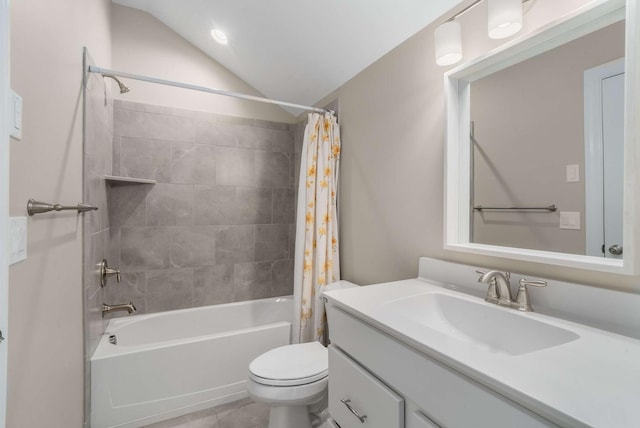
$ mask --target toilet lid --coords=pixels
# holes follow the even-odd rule
[[[289,345],[278,347],[263,354],[252,361],[249,366],[250,378],[256,382],[267,385],[280,386],[303,385],[326,377],[328,373],[328,356],[327,349],[317,341],[309,343]]]

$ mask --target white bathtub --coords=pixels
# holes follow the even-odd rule
[[[293,308],[291,297],[258,300],[121,318],[111,320],[91,360],[91,428],[116,427],[137,427],[247,397],[245,385],[249,361],[270,349],[289,343]],[[109,343],[109,335],[116,335],[117,345]]]

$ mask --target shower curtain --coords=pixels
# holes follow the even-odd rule
[[[309,115],[304,137],[301,160],[297,208],[295,259],[294,272],[294,326],[292,341],[296,343],[315,341],[326,342],[325,334],[326,318],[321,292],[325,286],[340,279],[338,237],[338,227],[336,203],[340,146],[339,127],[335,115],[329,113],[321,114],[313,113]]]

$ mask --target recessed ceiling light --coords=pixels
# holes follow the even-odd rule
[[[219,43],[223,45],[227,45],[228,44],[228,40],[226,34],[222,31],[218,29],[212,29],[211,31],[211,35],[214,40]]]

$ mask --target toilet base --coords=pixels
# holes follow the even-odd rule
[[[310,428],[312,427],[309,415],[309,408],[305,405],[300,406],[272,406],[270,410],[269,423],[268,428]]]

